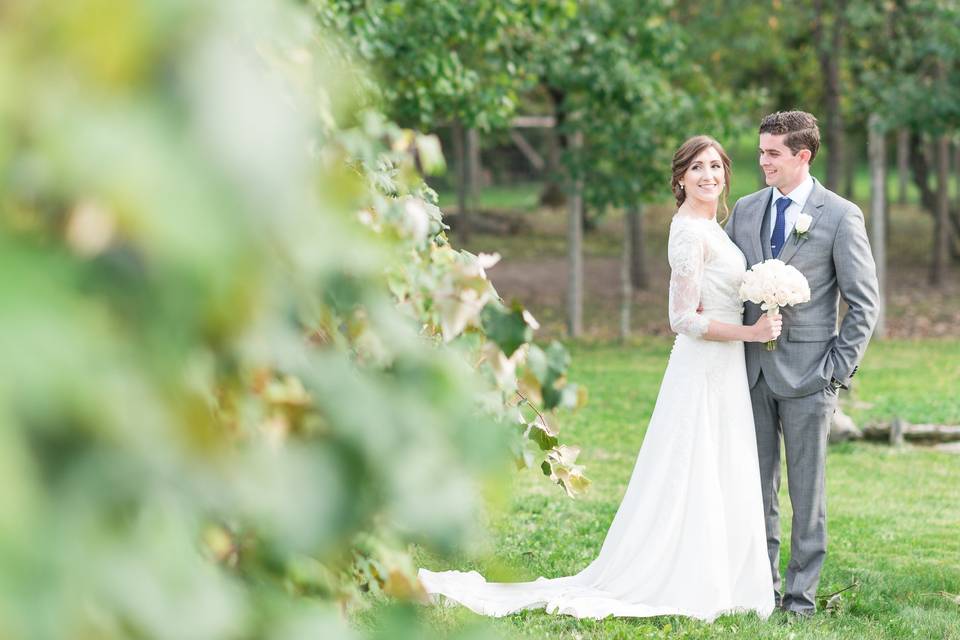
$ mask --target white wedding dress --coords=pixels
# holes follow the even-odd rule
[[[671,270],[669,309],[671,327],[678,333],[630,482],[597,558],[577,575],[519,583],[489,583],[477,572],[419,570],[421,581],[436,602],[441,595],[484,615],[501,616],[525,609],[545,607],[547,611],[581,617],[682,615],[709,621],[726,612],[753,611],[766,619],[774,608],[772,580],[768,562],[753,418],[745,369],[743,343],[702,340],[710,319],[740,324],[742,308],[737,292],[745,269],[744,256],[715,221],[675,215],[671,225],[668,251]]]

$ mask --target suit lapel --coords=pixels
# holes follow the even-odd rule
[[[770,253],[770,201],[773,200],[773,188],[769,188],[766,198],[760,198],[763,206],[757,213],[760,217],[753,229],[757,229],[757,262],[768,260],[772,257]]]
[[[749,228],[753,230],[751,233],[752,244],[751,242],[752,254],[750,257],[750,266],[761,262],[769,258],[769,232],[767,229],[767,212],[770,206],[770,200],[773,192],[772,188],[768,188],[768,193],[763,197],[759,199],[759,207],[755,207],[750,213],[748,222]]]
[[[814,179],[814,186],[806,202],[802,212],[811,216],[811,221],[807,234],[812,231],[817,222],[822,215],[824,203],[824,190],[821,184]],[[800,240],[792,230],[779,257],[779,259],[785,263],[789,262],[806,240],[806,238]]]

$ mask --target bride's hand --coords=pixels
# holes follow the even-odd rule
[[[781,333],[782,329],[782,315],[778,313],[770,317],[764,312],[753,326],[754,337],[752,341],[759,342],[766,342],[777,339]]]

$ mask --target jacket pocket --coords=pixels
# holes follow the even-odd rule
[[[797,325],[788,327],[787,334],[788,340],[792,342],[824,342],[833,339],[836,335],[833,327],[829,326],[801,325]]]

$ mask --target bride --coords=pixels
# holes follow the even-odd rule
[[[725,211],[730,179],[730,162],[720,143],[704,135],[687,140],[674,155],[672,185],[678,206],[670,227],[668,253],[670,267],[669,320],[676,337],[655,406],[626,492],[596,559],[577,575],[522,583],[489,583],[477,572],[419,570],[419,576],[428,593],[452,599],[483,615],[501,616],[525,609],[545,607],[547,611],[581,617],[682,615],[709,621],[726,612],[753,611],[766,619],[774,608],[773,588],[767,552],[754,424],[745,368],[743,342],[775,340],[781,330],[781,318],[763,315],[753,326],[743,326],[738,291],[746,266],[743,254],[726,235],[716,219],[718,205]]]

